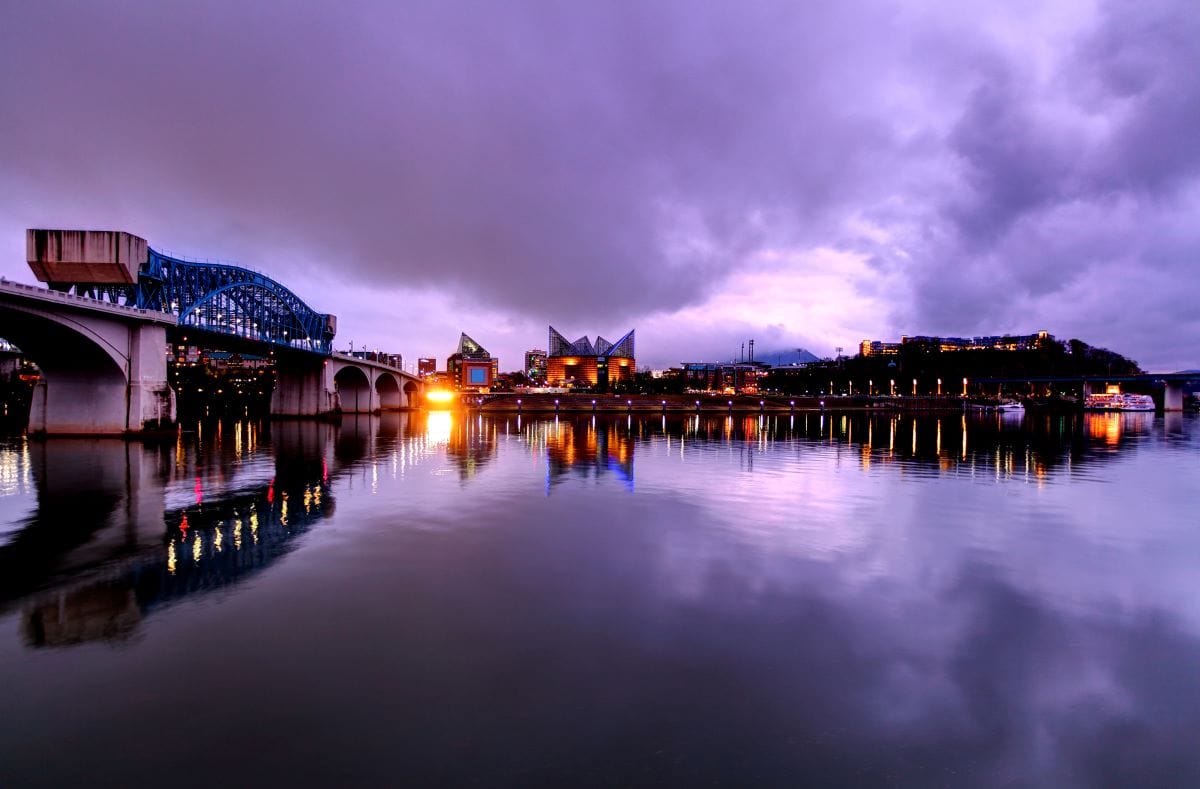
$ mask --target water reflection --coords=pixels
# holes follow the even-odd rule
[[[478,415],[474,416],[459,413],[452,416],[446,412],[431,412],[428,417],[427,433],[432,436],[436,434],[446,446],[447,458],[457,465],[461,479],[468,480],[481,470],[485,464],[497,457],[499,445],[498,435],[499,425]]]
[[[736,447],[742,468],[753,469],[756,456],[776,451],[782,446],[810,445],[857,450],[857,460],[863,469],[876,465],[898,464],[917,473],[991,472],[997,475],[1044,478],[1049,469],[1093,462],[1107,450],[1125,443],[1131,445],[1150,434],[1155,424],[1153,413],[1069,415],[973,414],[956,415],[880,414],[860,413],[811,413],[788,415],[680,415],[574,416],[537,419],[470,417],[479,434],[487,434],[497,426],[520,433],[530,454],[546,458],[548,490],[571,474],[583,478],[611,473],[629,492],[634,490],[634,456],[639,446],[660,447],[685,459],[689,451],[709,451],[715,446]],[[1179,415],[1163,430],[1181,434]]]
[[[29,645],[58,646],[98,639],[124,639],[133,634],[146,613],[180,598],[237,583],[292,550],[294,540],[316,522],[334,513],[336,500],[331,483],[381,453],[394,453],[402,437],[402,415],[352,419],[340,425],[295,421],[264,425],[249,423],[196,424],[168,448],[107,440],[60,440],[22,443],[17,457],[28,455],[37,496],[37,509],[0,548],[0,606],[24,599],[23,631]]]
[[[0,776],[70,786],[96,774],[120,774],[131,785],[178,776],[176,743],[197,731],[273,731],[286,721],[288,748],[262,750],[260,738],[226,737],[221,760],[197,760],[188,776],[211,785],[236,765],[240,780],[394,783],[398,764],[419,783],[599,784],[1036,785],[1191,785],[1200,768],[1192,734],[1200,728],[1200,610],[1194,592],[1199,547],[1190,515],[1200,494],[1198,420],[1138,414],[1042,416],[858,414],[501,417],[455,414],[347,418],[339,425],[303,423],[195,425],[173,445],[152,447],[116,442],[13,442],[0,449],[0,470],[13,517],[0,548],[1,604],[12,626],[0,647]],[[98,641],[116,642],[119,649],[43,649]],[[319,766],[295,756],[320,750]]]
[[[525,426],[525,439],[534,454],[544,451],[546,466],[546,493],[571,474],[584,479],[593,476],[599,478],[611,473],[630,493],[634,491],[634,452],[635,438],[631,431],[632,419],[628,417],[604,419],[598,423],[596,416],[581,419],[569,420],[556,419],[551,422],[535,422]]]
[[[753,473],[757,457],[788,447],[826,448],[868,470],[891,465],[914,474],[987,474],[997,479],[1043,480],[1061,466],[1076,472],[1150,435],[1156,424],[1153,414],[995,415],[822,414],[710,416],[581,416],[526,420],[434,411],[430,414],[349,417],[339,425],[298,421],[263,424],[243,422],[196,423],[170,447],[97,440],[16,441],[0,453],[0,482],[9,493],[36,489],[36,510],[24,523],[8,524],[8,538],[0,547],[0,602],[24,600],[26,636],[30,644],[49,645],[128,636],[146,612],[178,598],[231,584],[267,566],[292,548],[292,540],[335,511],[337,477],[363,475],[369,492],[377,493],[381,473],[396,480],[431,455],[443,454],[466,484],[497,458],[502,440],[516,440],[532,460],[544,460],[546,494],[569,480],[612,480],[632,494],[637,451],[686,460],[691,453],[733,452],[739,469]],[[1183,435],[1179,417],[1163,434]]]

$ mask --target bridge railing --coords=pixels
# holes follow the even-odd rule
[[[349,360],[356,360],[369,361],[403,372],[403,356],[398,354],[391,354],[375,351],[353,351],[343,350],[332,352],[337,356]]]

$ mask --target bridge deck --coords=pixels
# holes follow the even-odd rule
[[[132,320],[170,326],[178,325],[175,317],[158,311],[111,303],[67,293],[14,282],[0,277],[0,294],[6,294],[23,300],[65,307],[76,310],[108,314]]]

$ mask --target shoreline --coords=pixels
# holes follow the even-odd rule
[[[903,398],[856,396],[813,397],[809,396],[785,397],[774,395],[755,396],[673,395],[608,395],[562,394],[557,395],[504,393],[485,395],[463,395],[454,407],[480,413],[530,413],[615,414],[638,413],[684,414],[781,413],[847,411],[876,412],[912,411],[954,413],[963,412],[963,399],[955,396]]]

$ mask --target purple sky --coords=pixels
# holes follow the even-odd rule
[[[1194,1],[1109,3],[1008,0],[994,3],[610,2],[418,3],[60,2],[0,0],[0,275],[33,282],[24,260],[25,227],[123,228],[181,256],[237,261],[280,279],[318,310],[339,314],[339,348],[351,343],[444,360],[464,330],[515,369],[525,348],[545,347],[547,323],[571,338],[599,333],[613,340],[636,326],[639,363],[660,367],[688,359],[732,357],[750,336],[762,350],[807,347],[821,356],[869,337],[1048,331],[1118,350],[1154,371],[1200,366],[1200,7]]]

